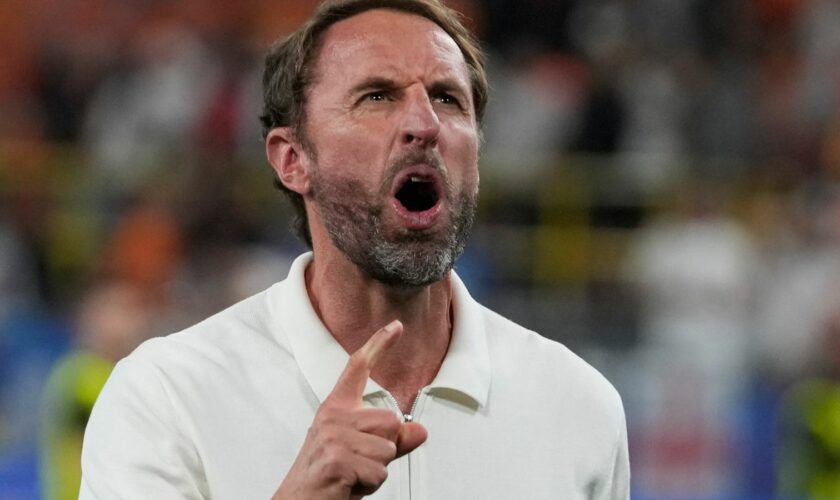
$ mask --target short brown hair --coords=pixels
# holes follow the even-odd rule
[[[333,0],[322,3],[310,20],[298,30],[275,43],[266,56],[263,77],[263,89],[264,107],[261,116],[263,138],[272,129],[278,127],[290,127],[293,133],[305,148],[311,148],[304,134],[306,92],[314,78],[313,69],[324,33],[335,23],[373,9],[389,9],[418,15],[426,18],[437,24],[453,39],[460,49],[468,68],[476,120],[480,123],[486,106],[488,90],[483,54],[474,38],[461,22],[458,13],[447,7],[439,0]],[[311,239],[302,196],[288,189],[280,181],[275,181],[276,185],[289,196],[296,213],[294,227],[299,237],[311,247]]]

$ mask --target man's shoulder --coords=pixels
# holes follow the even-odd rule
[[[485,307],[484,311],[485,319],[489,340],[512,355],[518,356],[527,355],[529,359],[549,362],[556,367],[563,367],[568,369],[589,371],[594,369],[586,362],[562,343],[542,335],[511,320],[492,310]]]
[[[613,385],[601,372],[565,345],[518,324],[494,311],[484,308],[486,324],[494,371],[521,380],[537,390],[545,390],[555,394],[563,392],[592,400],[612,407],[621,406],[620,397]]]
[[[175,333],[146,340],[125,359],[135,364],[151,364],[175,370],[179,368],[196,368],[206,363],[217,365],[226,365],[246,362],[248,357],[256,355],[268,349],[284,348],[284,339],[276,329],[272,327],[272,316],[269,303],[273,287],[249,297],[193,325]]]

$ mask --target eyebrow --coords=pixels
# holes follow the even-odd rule
[[[353,95],[370,90],[381,89],[389,90],[398,87],[395,81],[391,79],[383,77],[369,77],[357,84],[351,88],[351,95]]]
[[[444,78],[433,83],[430,88],[429,91],[433,93],[443,92],[463,94],[465,96],[469,96],[470,92],[456,80],[449,78]]]
[[[365,79],[351,88],[350,95],[355,95],[366,91],[379,89],[388,90],[396,89],[399,85],[392,79],[384,77],[374,76]],[[468,90],[456,80],[451,78],[444,78],[434,82],[428,90],[433,93],[442,92],[459,93],[465,95],[469,95]]]

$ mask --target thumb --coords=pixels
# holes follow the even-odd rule
[[[428,432],[424,426],[415,422],[409,422],[401,425],[396,443],[397,447],[397,458],[409,453],[418,447],[426,441],[428,436]]]

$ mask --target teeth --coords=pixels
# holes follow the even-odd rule
[[[413,175],[410,177],[410,181],[413,182],[429,182],[429,181],[425,179],[415,175]]]

